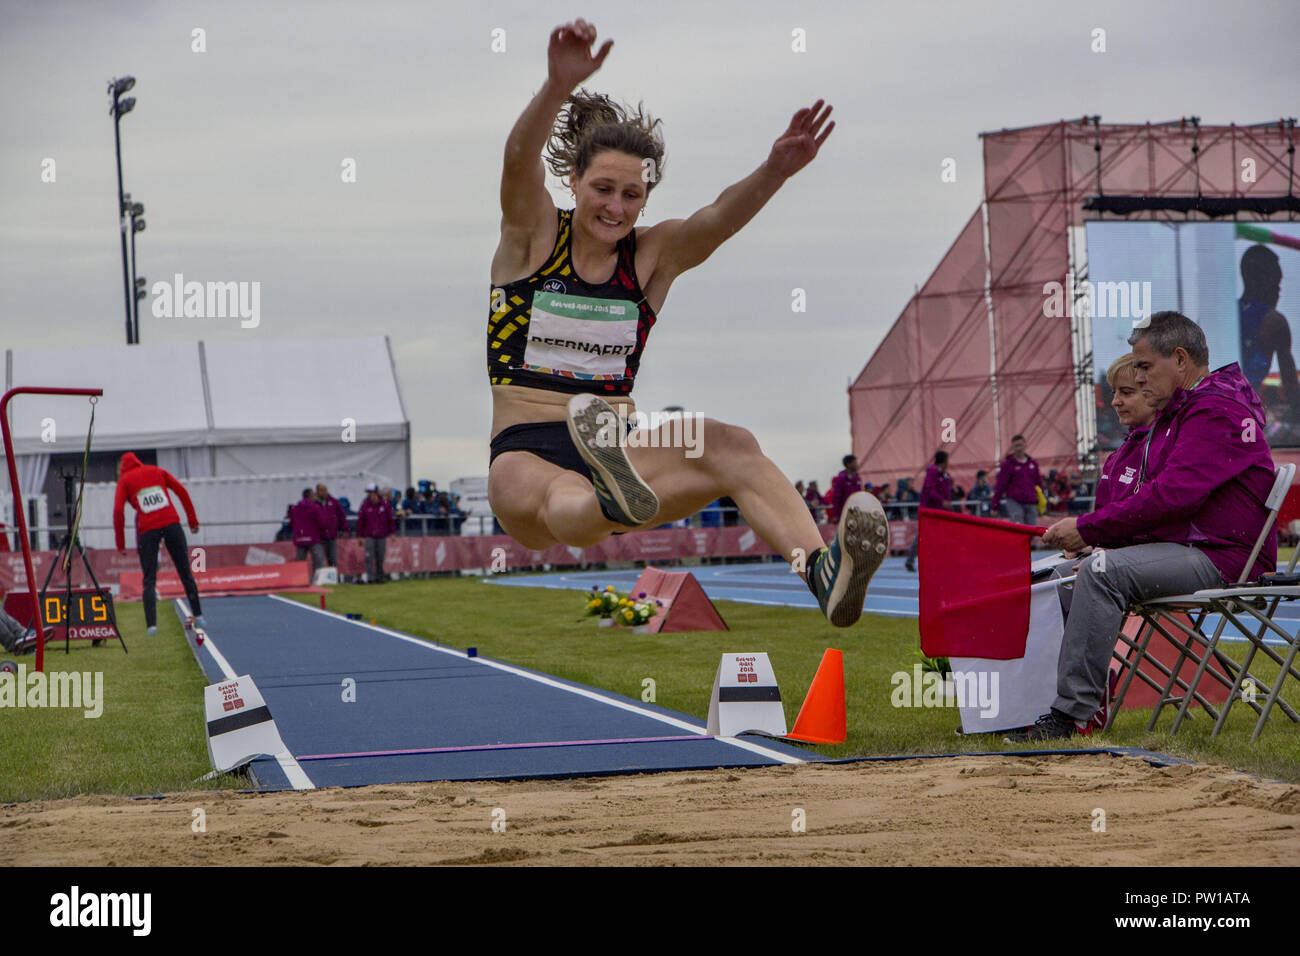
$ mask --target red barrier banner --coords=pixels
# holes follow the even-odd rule
[[[309,563],[296,561],[272,565],[219,568],[193,572],[200,593],[304,587],[309,585]],[[184,596],[184,589],[176,572],[159,570],[155,584],[161,598],[166,599]],[[139,600],[143,591],[143,572],[122,572],[120,580],[120,600]]]

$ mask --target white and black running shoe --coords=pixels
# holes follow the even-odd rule
[[[852,626],[861,616],[866,591],[870,580],[888,552],[889,531],[883,508],[875,496],[867,492],[857,492],[850,496],[843,507],[836,535],[829,548],[821,550],[815,562],[808,570],[809,582],[823,612],[831,624],[838,627]]]
[[[579,394],[569,401],[567,420],[570,436],[592,474],[592,483],[604,514],[611,520],[630,527],[638,527],[651,521],[659,511],[659,501],[654,492],[635,471],[626,453],[623,439],[622,422],[613,408],[597,395]]]

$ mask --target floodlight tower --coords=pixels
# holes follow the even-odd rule
[[[108,91],[111,98],[110,112],[114,119],[115,144],[118,190],[118,209],[120,225],[124,288],[124,296],[127,344],[134,344],[134,337],[132,319],[132,292],[130,279],[128,274],[127,223],[128,218],[123,186],[120,140],[120,118],[133,109],[136,102],[134,96],[122,100],[122,95],[133,88],[135,81],[134,77],[127,76],[109,80]]]

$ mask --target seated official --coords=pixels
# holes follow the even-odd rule
[[[1188,593],[1238,580],[1267,518],[1266,500],[1274,480],[1274,465],[1264,435],[1264,407],[1235,362],[1211,373],[1204,331],[1180,312],[1159,312],[1137,328],[1132,335],[1134,382],[1153,404],[1157,415],[1145,436],[1131,494],[1109,500],[1091,514],[1057,521],[1044,535],[1045,544],[1075,553],[1089,546],[1106,549],[1104,559],[1085,560],[1078,568],[1058,666],[1057,700],[1030,730],[1007,737],[1012,743],[1071,737],[1098,711],[1107,690],[1107,673],[1114,646],[1130,603]],[[1276,568],[1276,540],[1269,536],[1248,576],[1250,580]]]
[[[1151,424],[1156,415],[1156,409],[1136,383],[1133,352],[1113,361],[1107,372],[1107,380],[1113,394],[1111,403],[1121,424],[1128,429],[1124,442],[1107,459],[1101,470],[1095,494],[1094,511],[1130,495],[1138,489],[1138,476]]]

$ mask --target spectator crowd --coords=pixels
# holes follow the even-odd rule
[[[1013,439],[1011,451],[999,466],[991,484],[988,470],[978,470],[971,488],[967,488],[944,474],[943,486],[928,493],[914,486],[912,477],[902,476],[892,483],[873,484],[862,480],[855,455],[846,455],[842,460],[843,470],[832,478],[828,492],[822,494],[817,480],[795,482],[795,489],[804,499],[810,512],[818,523],[836,523],[840,509],[850,495],[859,490],[870,492],[880,500],[890,520],[916,519],[918,507],[937,507],[942,501],[951,510],[984,517],[1005,517],[1035,524],[1039,513],[1038,488],[1043,492],[1044,514],[1083,514],[1090,510],[1093,487],[1080,476],[1052,469],[1044,476],[1038,470],[1037,463],[1025,453],[1025,440],[1019,435]],[[927,472],[937,467],[931,463]]]
[[[313,579],[318,568],[337,566],[337,542],[339,538],[353,536],[365,542],[366,583],[382,583],[388,578],[383,569],[387,538],[394,535],[458,535],[466,513],[459,508],[459,495],[438,491],[435,482],[420,480],[418,489],[409,486],[404,497],[392,488],[381,488],[375,482],[366,486],[366,497],[355,512],[348,498],[334,498],[323,483],[303,490],[299,500],[288,507],[276,540],[294,542],[297,560],[309,560]]]

